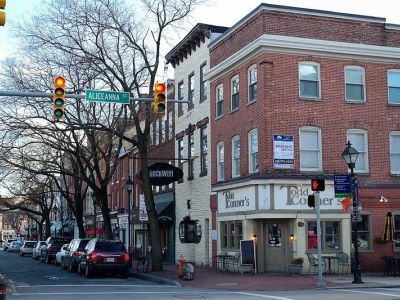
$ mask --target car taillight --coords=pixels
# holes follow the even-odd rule
[[[74,252],[74,256],[81,256],[81,252]]]
[[[129,262],[129,253],[127,252],[125,252],[124,257],[124,262]]]
[[[95,261],[96,261],[97,254],[95,253],[97,252],[92,252],[90,258],[90,260]]]

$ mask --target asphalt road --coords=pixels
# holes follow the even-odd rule
[[[110,299],[114,300],[125,299],[138,299],[143,300],[164,299],[168,300],[185,299],[219,299],[223,300],[254,299],[301,300],[320,299],[329,300],[346,299],[357,300],[361,297],[365,300],[390,299],[400,299],[400,289],[393,288],[377,289],[324,289],[272,292],[246,291],[239,292],[235,291],[211,289],[193,289],[152,283],[131,277],[127,279],[116,277],[97,277],[88,279],[75,273],[71,273],[53,265],[48,265],[34,260],[30,257],[22,257],[17,254],[0,251],[0,273],[13,282],[14,289],[11,295],[7,295],[7,299],[28,299],[32,300],[39,299],[74,300],[83,299],[91,300]]]

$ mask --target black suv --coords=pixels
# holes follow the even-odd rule
[[[56,253],[59,252],[63,244],[67,244],[71,242],[71,238],[63,237],[49,237],[46,241],[46,245],[42,246],[40,256],[41,261],[45,261],[48,265],[49,264],[56,258]]]
[[[80,263],[81,257],[81,255],[90,239],[73,239],[66,249],[64,254],[62,258],[61,259],[61,265],[64,270],[67,269],[71,272],[76,272]]]

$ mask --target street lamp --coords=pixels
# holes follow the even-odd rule
[[[130,227],[131,220],[130,222],[131,216],[130,217],[131,207],[131,195],[133,188],[133,184],[134,184],[130,175],[128,175],[127,182],[126,180],[125,186],[127,190],[128,194],[128,250],[129,254],[130,254],[131,250],[131,234],[130,230],[131,226]],[[129,256],[131,260],[131,256],[129,255]]]
[[[361,273],[361,269],[358,248],[358,223],[357,225],[358,220],[359,208],[360,207],[358,197],[358,183],[354,176],[354,170],[356,161],[359,153],[356,149],[352,147],[349,140],[345,149],[342,154],[342,155],[351,171],[351,187],[353,199],[353,214],[352,219],[354,231],[353,239],[354,255],[355,265],[353,270],[354,278],[353,283],[358,284],[362,284]]]

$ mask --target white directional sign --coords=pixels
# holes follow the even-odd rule
[[[122,103],[129,104],[130,100],[129,93],[127,92],[112,92],[108,91],[92,90],[86,90],[85,95],[87,96],[85,97],[86,101],[95,102],[117,103]]]

